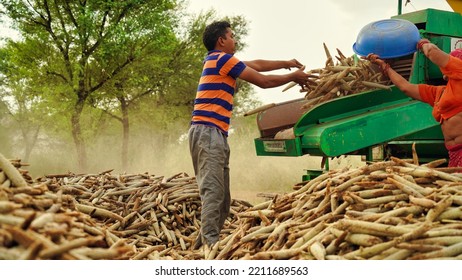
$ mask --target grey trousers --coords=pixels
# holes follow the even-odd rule
[[[219,239],[219,234],[230,211],[230,204],[231,200],[229,182],[229,163],[230,151],[226,136],[218,129],[212,126],[200,125],[192,125],[189,131],[189,139],[190,151],[196,177],[199,188],[202,205],[201,212],[201,227],[202,243],[209,245],[215,244]]]

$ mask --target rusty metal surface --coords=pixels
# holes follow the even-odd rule
[[[286,102],[280,103],[275,106],[263,111],[258,114],[257,118],[257,122],[258,128],[262,137],[274,137],[275,134],[280,131],[287,128],[293,127],[294,125],[301,117],[307,110],[302,108],[305,103],[307,99],[301,98],[299,99],[291,100]]]

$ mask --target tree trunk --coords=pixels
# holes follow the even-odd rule
[[[83,110],[84,104],[84,99],[79,99],[75,105],[74,108],[71,119],[72,131],[73,140],[76,148],[78,167],[79,172],[85,172],[87,167],[87,163],[86,146],[83,137],[81,129],[80,118]]]
[[[129,136],[129,132],[130,128],[129,123],[128,102],[123,98],[120,98],[122,114],[123,135],[122,150],[122,168],[125,172],[126,171],[128,166],[128,156]]]
[[[40,130],[40,126],[38,126],[35,130],[34,132],[28,131],[23,126],[22,131],[22,133],[25,145],[25,149],[23,159],[26,162],[28,162],[33,149],[34,148],[37,141],[39,132]]]

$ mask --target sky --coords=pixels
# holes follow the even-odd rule
[[[188,10],[192,13],[198,13],[214,8],[219,17],[242,15],[248,21],[249,33],[245,40],[248,47],[234,55],[242,60],[264,59],[275,60],[286,60],[294,58],[304,64],[307,70],[323,67],[326,60],[323,43],[327,45],[332,55],[336,55],[338,49],[347,56],[354,54],[352,47],[361,28],[371,22],[390,18],[398,13],[398,0],[324,0],[320,1],[308,0],[286,0],[282,1],[256,0],[189,0]],[[298,85],[282,93],[285,86],[269,89],[264,89],[254,86],[259,100],[264,104],[282,102],[303,97],[305,95],[299,92]],[[403,0],[402,13],[408,13],[429,8],[452,11],[448,3],[444,0],[412,0],[405,5]],[[13,32],[0,26],[1,36],[13,36]],[[287,73],[287,70],[273,71],[274,74]]]
[[[306,0],[286,0],[282,1],[254,0],[215,0],[211,1],[201,0],[189,0],[189,11],[195,13],[213,8],[220,17],[242,15],[248,21],[249,33],[245,40],[247,48],[234,55],[242,60],[264,59],[277,60],[283,60],[295,58],[305,65],[307,70],[323,67],[326,60],[323,43],[327,45],[332,55],[336,54],[338,48],[344,55],[349,56],[354,54],[352,47],[361,28],[372,22],[390,18],[398,14],[398,0],[351,0],[324,0],[320,1]],[[254,86],[258,97],[264,104],[281,102],[304,97],[297,86],[283,92],[284,86],[271,89],[264,89]],[[445,0],[411,0],[409,4],[402,4],[402,14],[408,13],[429,8],[442,10],[453,11]],[[287,73],[279,70],[272,73]]]

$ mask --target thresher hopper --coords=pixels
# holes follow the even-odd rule
[[[390,90],[378,89],[344,96],[317,105],[304,112],[302,106],[306,102],[304,98],[281,103],[258,113],[257,120],[260,137],[254,140],[257,156],[301,156],[305,155],[320,156],[326,159],[343,155],[362,155],[368,161],[380,160],[390,155],[403,158],[412,156],[412,144],[414,143],[421,162],[448,157],[439,123],[433,119],[431,112],[432,108],[427,104],[410,98],[393,85]],[[422,36],[428,39],[443,50],[449,52],[457,47],[462,47],[462,15],[456,12],[427,9],[410,13],[397,15],[391,18],[404,19],[415,24]],[[438,85],[445,83],[438,67],[432,63],[419,51],[410,55],[389,60],[391,66],[412,83],[422,83]],[[277,132],[293,127],[293,138],[281,140],[273,138]],[[383,151],[377,156],[376,150]]]

